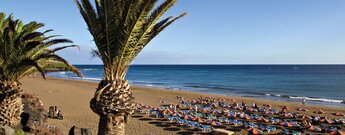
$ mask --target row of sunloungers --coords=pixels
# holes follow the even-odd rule
[[[186,100],[181,97],[176,97],[180,100],[178,104],[169,104],[163,100],[161,101],[162,105],[158,108],[153,108],[147,105],[137,104],[137,111],[143,113],[160,118],[163,118],[172,123],[187,127],[193,130],[193,131],[198,130],[202,132],[210,132],[215,128],[219,128],[236,127],[246,129],[251,134],[263,134],[277,131],[278,126],[281,130],[281,134],[298,135],[304,132],[318,133],[322,132],[337,135],[345,135],[345,133],[339,128],[340,126],[345,127],[345,119],[329,119],[325,117],[314,116],[310,116],[298,113],[290,113],[288,107],[282,106],[280,111],[273,109],[271,105],[263,105],[263,107],[258,107],[255,103],[249,106],[242,102],[242,105],[238,105],[235,100],[229,100],[234,103],[231,104],[223,99],[216,99],[209,97],[201,97],[196,100]],[[307,111],[307,109],[299,109],[302,111]],[[345,115],[338,114],[340,118]]]

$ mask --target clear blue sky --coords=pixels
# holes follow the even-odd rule
[[[345,64],[345,0],[180,0],[167,14],[176,16],[183,12],[187,12],[190,14],[176,23],[162,33],[154,40],[149,45],[135,61],[136,64]],[[91,37],[86,29],[86,26],[75,5],[73,0],[0,0],[0,11],[14,14],[16,18],[20,18],[25,22],[34,21],[38,21],[46,24],[46,29],[55,29],[54,34],[62,34],[66,38],[72,39],[76,44],[80,45],[81,50],[71,49],[59,53],[73,64],[98,64],[101,62],[96,58],[91,58],[90,52],[90,48],[95,47]]]

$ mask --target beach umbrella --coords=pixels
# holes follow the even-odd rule
[[[182,101],[186,100],[182,97],[178,97],[178,100]]]
[[[258,118],[257,121],[260,121],[265,123],[269,123],[271,121],[269,119],[262,117],[260,118]]]
[[[210,121],[212,122],[207,122],[207,124],[214,126],[219,126],[223,125],[219,122],[215,121]]]
[[[196,100],[190,100],[189,102],[193,104],[197,103],[196,102]]]
[[[188,110],[180,110],[180,113],[185,114],[187,114],[191,112]]]
[[[288,107],[284,105],[284,106],[281,107],[282,110],[290,110]]]
[[[281,122],[280,125],[286,127],[294,127],[292,126],[294,125],[289,122]]]
[[[208,108],[203,108],[202,111],[204,113],[208,113]]]
[[[183,118],[186,120],[190,120],[194,118],[193,117],[189,115],[185,115]]]
[[[321,110],[317,110],[319,111],[315,111],[312,113],[319,114],[323,114],[325,113]]]
[[[286,113],[279,115],[282,117],[289,118],[293,118],[293,115],[290,113]]]
[[[259,120],[260,118],[260,121],[262,117],[263,119],[263,116],[258,115],[254,117],[254,119]]]
[[[217,110],[213,110],[212,113],[212,114],[217,115],[221,114],[221,111]]]
[[[231,106],[227,104],[226,104],[221,107],[225,108],[230,108]]]
[[[275,113],[272,111],[267,111],[269,110],[265,111],[264,110],[263,115],[273,115]]]
[[[230,113],[230,115],[228,115],[228,119],[229,118],[235,119],[237,117],[236,114]]]
[[[252,108],[248,108],[247,111],[252,112],[257,112],[259,110]]]
[[[242,119],[251,120],[251,117],[249,115],[245,114],[246,115],[242,115],[240,116]]]
[[[308,110],[302,107],[301,107],[296,110],[300,111],[308,111]]]
[[[216,108],[218,108],[218,104],[213,103],[212,105],[211,103],[211,107]]]
[[[196,121],[200,123],[203,123],[205,121],[200,117],[195,117],[191,120]]]
[[[336,131],[331,132],[331,135],[345,135],[345,132],[338,130]]]
[[[320,122],[324,123],[333,124],[334,122],[334,121],[327,118],[323,119],[321,119]]]
[[[161,100],[160,103],[165,104],[168,102],[165,100]]]
[[[182,108],[186,106],[182,104],[181,104],[177,104],[176,107],[178,108]]]
[[[146,105],[142,108],[149,109],[152,107],[148,105]]]
[[[337,122],[337,123],[344,124],[345,124],[345,119],[339,119]]]
[[[250,128],[246,130],[251,134],[258,135],[263,134],[263,131],[256,128]]]
[[[227,113],[223,115],[229,118],[233,118],[232,119],[236,118],[236,115],[232,113],[227,112]]]
[[[169,108],[174,109],[175,109],[175,105],[173,104],[169,104]]]
[[[189,107],[190,112],[191,111],[196,109],[192,106],[193,107]]]
[[[263,106],[268,109],[271,109],[272,107],[272,105],[266,104],[263,105]]]
[[[225,101],[227,100],[223,98],[219,98],[218,101]]]
[[[240,107],[235,106],[234,109],[238,110],[243,111],[243,109],[244,108]]]
[[[201,101],[201,104],[209,104],[205,101]]]
[[[140,107],[144,105],[141,103],[136,103],[136,106]]]
[[[174,113],[173,116],[178,117],[180,118],[182,115],[178,113]]]
[[[253,123],[246,123],[244,126],[247,128],[254,128],[258,127],[258,125]]]
[[[271,118],[271,122],[274,123],[278,123],[280,120],[277,118]]]
[[[170,110],[166,109],[165,109],[161,111],[163,115],[164,114],[165,115],[171,112]]]
[[[310,120],[314,119],[312,117],[307,115],[303,115],[302,118],[302,119],[306,119]]]
[[[332,115],[337,116],[344,116],[344,114],[343,113],[335,112],[337,113],[332,113]]]
[[[321,132],[322,130],[322,129],[316,126],[312,125],[311,125],[309,129],[310,131],[317,132]]]

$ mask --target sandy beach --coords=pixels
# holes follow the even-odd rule
[[[49,78],[47,81],[40,78],[27,78],[22,81],[22,89],[29,94],[37,94],[43,102],[46,109],[50,106],[54,105],[59,107],[62,111],[64,116],[64,120],[57,120],[49,119],[48,123],[60,127],[64,133],[68,133],[68,130],[73,126],[83,127],[92,129],[93,134],[96,134],[98,123],[98,116],[89,109],[89,102],[92,97],[97,86],[97,83],[93,82]],[[187,99],[194,99],[200,96],[209,96],[230,98],[229,96],[225,96],[212,94],[191,92],[152,88],[132,86],[132,89],[135,97],[135,101],[147,105],[156,106],[160,105],[159,100],[166,100],[171,103],[177,103],[177,99],[176,96],[181,96]],[[126,128],[126,134],[131,135],[143,135],[153,133],[158,135],[179,134],[186,134],[190,133],[189,131],[175,127],[170,127],[164,126],[159,122],[154,119],[147,118],[147,116],[143,117],[135,115],[130,117]],[[239,101],[243,101],[249,104],[255,102],[259,105],[270,104],[277,108],[283,105],[290,107],[292,112],[302,105],[298,103],[274,101],[239,97],[230,97]],[[326,113],[318,116],[326,116],[332,118],[331,112],[336,112],[345,113],[345,108],[330,107],[326,106],[308,105],[305,107],[310,110],[306,112],[299,112],[310,114],[315,110],[322,110]]]

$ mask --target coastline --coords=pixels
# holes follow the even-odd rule
[[[89,109],[89,102],[92,97],[97,86],[97,82],[92,82],[88,81],[54,78],[50,77],[46,80],[36,77],[30,77],[24,79],[22,82],[22,88],[25,92],[38,95],[44,104],[46,109],[53,104],[57,106],[62,110],[65,120],[57,120],[49,119],[48,123],[58,126],[66,133],[73,126],[85,127],[90,128],[95,135],[98,123],[98,116]],[[165,100],[171,103],[178,103],[176,96],[181,96],[187,99],[194,99],[200,96],[209,96],[227,98],[233,98],[239,101],[243,101],[249,104],[255,102],[259,105],[270,104],[277,108],[283,105],[290,107],[292,112],[306,113],[307,114],[314,115],[312,112],[316,110],[322,110],[327,114],[322,114],[319,116],[326,116],[330,118],[335,118],[329,113],[336,112],[345,113],[345,108],[327,106],[313,105],[307,104],[306,108],[310,111],[304,112],[296,111],[296,108],[300,107],[301,103],[292,102],[276,101],[260,99],[241,97],[229,96],[216,94],[202,93],[180,90],[174,90],[137,86],[131,86],[135,99],[135,101],[146,105],[156,106],[160,106],[159,100]],[[182,130],[176,131],[172,131],[162,127],[157,126],[148,120],[141,120],[130,116],[126,130],[127,134],[147,134],[151,133],[160,134],[178,134],[178,132],[182,132]]]
[[[234,96],[273,100],[278,101],[301,102],[302,98],[306,98],[309,104],[325,106],[330,106],[345,107],[344,100],[344,92],[341,84],[345,81],[345,77],[338,76],[345,73],[345,66],[327,65],[254,65],[250,66],[244,65],[132,65],[131,69],[127,77],[131,85],[159,88],[209,93]],[[98,81],[102,80],[103,72],[102,65],[75,65],[86,75],[82,79],[68,72],[58,72],[49,74],[49,76],[59,78],[66,78],[75,80]],[[207,73],[213,74],[210,77]],[[175,76],[173,77],[165,77],[167,76]]]

